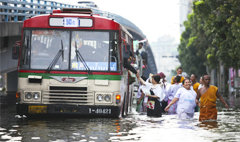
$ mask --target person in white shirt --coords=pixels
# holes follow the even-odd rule
[[[142,87],[143,88],[145,87],[140,83],[139,82],[139,87],[137,95],[137,106],[136,111],[139,112],[146,112],[147,111],[146,106],[144,101],[145,95],[142,91]],[[148,79],[142,78],[144,81]]]
[[[163,80],[159,75],[154,75],[150,76],[150,82],[147,80],[146,82],[140,77],[138,73],[137,72],[137,77],[138,79],[144,87],[142,87],[142,91],[145,95],[146,98],[147,96],[147,115],[150,116],[157,117],[161,117],[162,115],[161,103],[160,102],[165,98],[165,94],[163,88],[162,90],[161,84]]]
[[[165,95],[165,99],[168,91],[167,84],[168,86],[165,74],[163,72],[159,72],[161,73],[156,74],[160,76],[163,81],[162,80],[161,86],[164,91]],[[162,112],[165,113],[166,113],[164,109],[165,109],[165,108],[168,104],[167,100],[164,99],[161,103],[162,108]]]
[[[168,111],[171,106],[178,101],[177,110],[177,114],[180,120],[181,119],[189,119],[193,118],[194,114],[194,111],[196,104],[195,100],[197,95],[195,91],[190,88],[191,86],[191,84],[190,79],[186,78],[188,79],[184,79],[183,83],[183,87],[179,89],[178,90],[174,97],[174,99],[168,105],[165,109],[165,111]]]
[[[200,85],[198,86],[198,90],[203,87],[203,80],[202,82],[203,77],[201,75],[200,79],[199,83],[200,81]]]
[[[173,79],[176,81],[174,81],[175,83],[171,85],[166,95],[165,100],[166,101],[167,101],[169,105],[170,103],[173,99],[175,95],[178,90],[178,89],[182,87],[182,83],[180,83],[181,77],[182,76],[177,76]],[[169,114],[176,114],[177,102],[175,103],[169,108],[168,113]]]

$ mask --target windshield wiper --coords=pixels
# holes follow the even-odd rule
[[[56,64],[60,57],[61,55],[62,57],[62,62],[64,60],[64,56],[63,43],[61,39],[61,50],[60,48],[58,52],[52,61],[49,65],[47,69],[47,72],[50,72],[55,64]]]
[[[77,48],[77,45],[75,40],[75,51],[77,59],[77,63],[79,60],[82,62],[88,73],[90,73],[90,68],[89,68],[81,54]]]

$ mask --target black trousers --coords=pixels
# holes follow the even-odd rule
[[[157,117],[161,117],[162,115],[162,108],[160,104],[160,101],[158,99],[150,97],[148,97],[148,101],[154,101],[155,103],[154,109],[151,109],[147,108],[147,116]]]
[[[163,100],[161,103],[161,108],[163,113],[166,113],[164,109],[165,109],[168,104],[168,102]]]

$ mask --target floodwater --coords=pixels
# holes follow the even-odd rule
[[[199,113],[195,113],[194,120],[184,121],[178,120],[175,115],[164,115],[160,118],[152,118],[148,117],[144,114],[140,114],[134,111],[127,117],[118,119],[114,118],[48,118],[30,119],[25,117],[21,117],[16,114],[14,105],[5,105],[0,108],[1,112],[0,123],[0,141],[31,142],[107,142],[130,142],[161,142],[165,141],[170,142],[240,142],[240,111],[239,107],[235,107],[228,110],[219,107],[218,118],[218,122],[209,122],[205,124],[198,122]],[[229,99],[230,104],[235,106],[240,103],[234,99]]]

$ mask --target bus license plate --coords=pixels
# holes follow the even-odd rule
[[[96,109],[92,108],[89,108],[89,114],[111,114],[111,109],[107,109],[95,108]]]
[[[31,105],[29,106],[28,107],[28,113],[35,114],[33,113],[38,114],[43,113],[47,113],[47,106]]]

